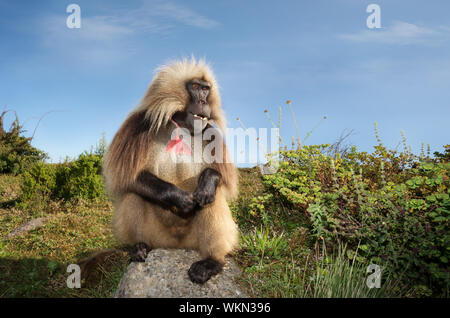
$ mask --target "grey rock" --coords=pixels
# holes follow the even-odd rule
[[[226,263],[221,273],[214,276],[203,285],[194,284],[190,280],[187,273],[192,263],[201,259],[199,253],[191,250],[175,249],[155,249],[150,252],[147,257],[145,262],[139,263],[134,262],[129,265],[125,274],[122,278],[115,294],[115,298],[120,298],[137,297],[142,298],[146,297],[153,298],[200,298],[204,297],[227,298],[246,298],[248,297],[242,289],[235,282],[235,278],[241,274],[241,271],[231,258],[227,258]]]

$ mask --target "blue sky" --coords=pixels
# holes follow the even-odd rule
[[[30,135],[42,114],[52,111],[41,121],[32,144],[49,153],[52,161],[60,161],[66,156],[74,157],[96,144],[104,131],[109,142],[128,112],[135,107],[147,88],[156,67],[170,60],[190,56],[204,57],[211,63],[220,84],[223,104],[230,127],[239,127],[236,116],[248,127],[272,127],[264,113],[265,108],[276,120],[279,106],[283,109],[281,135],[286,141],[296,134],[286,101],[291,99],[302,138],[324,117],[328,117],[313,132],[306,143],[311,144],[334,142],[344,130],[354,129],[355,134],[348,140],[362,150],[371,151],[376,142],[373,126],[377,120],[383,143],[395,148],[401,140],[400,131],[404,131],[412,150],[418,154],[422,142],[430,144],[432,151],[442,150],[442,145],[449,143],[450,91],[450,1],[400,1],[321,0],[311,1],[85,1],[0,1],[0,107],[15,110]],[[82,29],[68,29],[66,8],[71,2],[81,6]],[[381,29],[368,29],[366,8],[372,2],[381,7]],[[8,114],[6,122],[11,123],[14,114]]]

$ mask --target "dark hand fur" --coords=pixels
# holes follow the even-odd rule
[[[144,262],[147,256],[151,249],[146,243],[140,242],[136,244],[135,244],[129,254],[132,262]]]
[[[200,176],[197,187],[193,195],[195,200],[201,208],[213,202],[215,198],[216,192],[217,187],[221,178],[220,173],[215,170],[210,168],[206,168]]]
[[[223,264],[211,258],[206,258],[206,259],[193,263],[188,271],[188,274],[192,282],[200,284],[204,283],[208,280],[214,275],[218,274],[223,268]]]

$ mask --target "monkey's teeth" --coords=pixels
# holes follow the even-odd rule
[[[196,114],[193,115],[193,116],[200,119],[204,121],[208,120],[208,118],[206,117],[201,116]]]

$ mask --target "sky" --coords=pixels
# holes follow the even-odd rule
[[[24,125],[26,136],[31,136],[37,125],[32,144],[48,153],[52,162],[62,161],[67,156],[73,158],[96,144],[104,133],[109,142],[129,112],[136,107],[153,77],[155,68],[172,60],[193,56],[206,59],[213,68],[221,89],[222,103],[230,127],[240,127],[237,117],[247,127],[271,127],[264,110],[276,121],[282,107],[281,137],[287,141],[297,134],[286,100],[291,100],[301,139],[314,129],[304,144],[333,143],[345,131],[354,131],[347,141],[365,151],[372,151],[377,142],[373,124],[377,121],[380,137],[386,146],[401,149],[401,131],[414,152],[419,154],[422,142],[430,145],[432,151],[442,151],[442,146],[449,143],[450,89],[450,2],[446,0],[417,1],[413,0],[366,1],[360,0],[262,1],[223,0],[211,1],[122,1],[116,0],[62,1],[6,1],[0,0],[0,108],[15,111]],[[81,29],[67,28],[67,5],[76,3],[81,9]],[[381,28],[370,29],[365,22],[371,13],[365,12],[369,4],[379,4]],[[11,111],[4,117],[7,125],[15,118]]]

